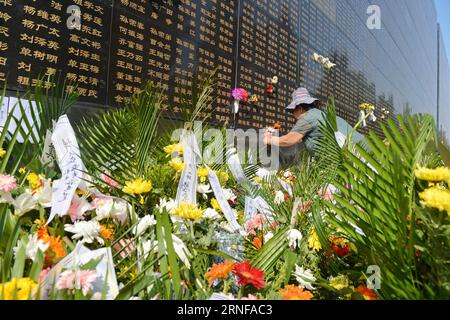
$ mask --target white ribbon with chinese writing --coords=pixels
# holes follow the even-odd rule
[[[193,132],[191,131],[184,130],[181,138],[181,142],[183,146],[184,153],[183,157],[184,161],[184,165],[182,173],[178,187],[176,199],[176,204],[179,205],[182,203],[196,204],[197,180],[197,157],[199,157],[199,152],[197,143],[196,138]]]
[[[270,218],[273,214],[273,210],[267,202],[260,196],[253,198],[247,196],[245,199],[245,219],[247,220],[255,216],[258,212]]]
[[[55,126],[51,139],[56,155],[58,164],[62,174],[61,179],[53,181],[52,190],[52,206],[50,215],[47,224],[51,222],[56,215],[61,216],[59,217],[66,215],[70,207],[72,199],[77,189],[82,182],[83,172],[85,169],[84,165],[80,157],[80,152],[74,131],[67,116],[63,115],[59,119]]]
[[[255,205],[258,211],[266,216],[272,216],[273,212],[273,210],[267,202],[260,196],[259,196],[254,199],[255,203]]]
[[[230,170],[236,180],[240,183],[247,181],[247,179],[240,163],[238,155],[235,152],[227,157],[227,162]]]
[[[255,216],[257,214],[257,210],[256,206],[255,201],[254,199],[248,196],[246,196],[245,199],[245,212],[244,210],[245,215],[245,219],[246,221],[251,218]]]
[[[242,228],[241,227],[238,222],[229,204],[224,195],[223,190],[217,177],[213,170],[209,169],[208,177],[216,199],[217,200],[222,211],[232,230],[236,231]]]

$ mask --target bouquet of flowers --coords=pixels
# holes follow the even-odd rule
[[[236,115],[239,111],[239,106],[241,101],[246,102],[248,99],[250,95],[249,94],[245,89],[241,88],[236,88],[232,90],[231,95],[231,96],[234,100],[233,104],[234,108],[234,112]]]

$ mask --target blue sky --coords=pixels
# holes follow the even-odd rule
[[[441,26],[442,33],[444,38],[445,45],[448,57],[449,57],[449,63],[450,61],[450,0],[434,0],[435,2],[438,15],[438,20]]]

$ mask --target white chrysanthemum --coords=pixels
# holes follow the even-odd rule
[[[104,219],[108,219],[113,217],[111,215],[113,204],[114,206],[114,201],[113,199],[108,197],[109,198],[99,198],[95,200],[96,220],[100,221]]]
[[[212,190],[209,184],[199,184],[197,188],[197,192],[201,194],[205,200],[208,198],[207,194],[212,192]]]
[[[42,240],[38,239],[38,238],[37,234],[33,234],[28,236],[28,241],[26,247],[26,256],[33,261],[35,260],[38,251],[40,251],[43,253],[48,249],[49,245],[49,243],[44,243]],[[14,252],[14,256],[16,256],[20,247],[20,240],[17,245],[13,250]]]
[[[172,199],[166,200],[165,198],[161,198],[160,201],[159,205],[156,206],[156,207],[161,213],[165,208],[167,212],[171,213],[177,206],[176,201]]]
[[[279,190],[278,190],[275,195],[274,202],[278,205],[279,205],[285,201],[285,196],[283,192]]]
[[[223,189],[223,193],[226,200],[228,201],[232,201],[234,202],[237,198],[237,197],[233,192],[231,189]]]
[[[140,236],[141,235],[151,226],[156,225],[157,222],[156,221],[153,215],[147,215],[142,218],[139,221],[136,227],[133,231],[133,232],[136,236]]]
[[[114,201],[114,204],[112,208],[111,215],[115,220],[119,221],[122,225],[126,223],[126,218],[127,220],[128,213],[132,211],[131,205],[127,202],[119,199]]]
[[[293,274],[300,286],[305,288],[309,290],[315,290],[315,287],[312,286],[311,283],[314,283],[317,279],[313,274],[311,270],[307,269],[306,270],[302,267],[297,266],[296,264],[295,269],[295,270]]]
[[[287,237],[289,244],[289,246],[295,249],[298,247],[300,242],[303,237],[300,231],[299,231],[295,229],[292,229],[288,231]]]
[[[65,224],[64,230],[68,232],[73,233],[72,239],[76,240],[81,239],[81,243],[93,243],[96,239],[100,244],[104,243],[103,239],[99,236],[100,231],[101,233],[101,228],[100,224],[96,221],[90,220],[92,221],[77,221],[73,224]]]
[[[220,215],[215,209],[211,208],[207,208],[204,213],[203,216],[204,219],[207,219],[216,220],[220,218]]]

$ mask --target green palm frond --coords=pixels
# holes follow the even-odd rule
[[[342,162],[342,150],[339,146],[336,140],[335,132],[338,132],[337,121],[337,116],[335,106],[334,98],[331,97],[325,109],[325,118],[320,122],[319,126],[319,130],[322,138],[319,142],[319,148],[318,157],[322,159],[326,159],[325,165],[328,167],[332,167],[337,168]]]
[[[338,170],[338,177],[334,183],[341,192],[335,198],[335,203],[327,202],[330,210],[327,220],[350,238],[362,255],[367,257],[369,263],[381,267],[383,280],[380,292],[384,298],[395,298],[414,299],[420,297],[415,268],[415,252],[413,239],[414,225],[407,221],[414,221],[413,206],[415,202],[414,183],[414,171],[417,165],[423,161],[424,151],[431,141],[436,141],[434,121],[431,116],[409,116],[405,119],[399,116],[398,123],[391,120],[381,126],[386,139],[382,140],[372,132],[368,135],[367,142],[371,149],[370,153],[359,145],[355,145],[355,153],[347,149],[342,150],[343,161]]]
[[[134,94],[124,108],[99,112],[92,117],[83,119],[78,129],[83,159],[88,170],[96,177],[103,173],[108,172],[120,182],[140,176],[145,176],[147,168],[156,151],[153,147],[156,137],[158,121],[161,113],[162,93],[158,88],[148,83],[142,90]]]
[[[55,121],[69,110],[78,99],[78,93],[68,90],[70,83],[62,82],[62,84],[58,81],[54,82],[55,78],[49,78],[44,82],[42,76],[33,89],[29,88],[23,95],[18,97],[17,102],[10,106],[0,136],[0,146],[4,146],[7,152],[1,163],[0,172],[8,171],[12,175],[21,166],[26,166],[31,162],[36,160],[36,155],[41,155],[44,147],[44,143],[48,132],[52,130]],[[6,85],[5,83],[0,102],[2,103],[6,93]],[[20,116],[16,117],[17,112]]]

